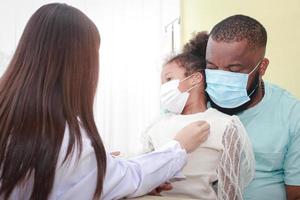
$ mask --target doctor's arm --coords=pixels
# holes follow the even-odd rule
[[[108,200],[119,199],[125,197],[131,197],[140,196],[147,193],[153,189],[174,176],[179,173],[186,163],[187,159],[187,153],[191,152],[207,139],[209,132],[209,124],[202,122],[194,122],[181,130],[172,141],[160,149],[129,160],[122,159],[117,157],[115,158],[109,153],[106,154],[107,163],[106,168],[106,172],[103,184],[103,188],[100,200]],[[66,163],[64,160],[68,145],[68,140],[62,144],[53,190],[55,191],[49,199],[58,199],[62,200],[77,199],[93,199],[93,195],[95,190],[97,179],[97,163],[95,153],[90,140],[83,131],[82,138],[82,150],[79,158],[77,156],[78,148],[75,148],[73,155]]]
[[[103,199],[119,199],[123,197],[134,197],[143,195],[149,192],[156,187],[165,181],[171,178],[182,169],[185,164],[187,160],[186,152],[181,148],[178,142],[173,141],[161,149],[132,159],[127,160],[120,158],[113,158],[108,155],[107,162],[108,160],[107,171],[105,181]]]
[[[123,197],[135,197],[143,195],[149,192],[162,183],[170,179],[178,174],[184,166],[186,164],[187,158],[186,152],[190,152],[197,148],[199,145],[207,139],[209,131],[209,126],[207,123],[199,122],[195,122],[182,129],[176,136],[173,141],[158,150],[127,160],[119,158],[114,158],[108,155],[107,172],[104,184],[103,199],[119,199]]]
[[[287,199],[290,200],[300,200],[300,119],[299,115],[300,109],[300,103],[297,103],[294,107],[293,112],[291,112],[290,123],[290,137],[285,158],[284,169],[284,176]]]

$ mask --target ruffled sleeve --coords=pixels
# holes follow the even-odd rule
[[[254,177],[255,173],[255,160],[254,155],[250,141],[248,137],[245,129],[238,117],[232,115],[230,122],[227,127],[223,136],[222,142],[224,147],[217,170],[218,176],[218,199],[226,200],[237,199],[243,199],[243,191],[245,187],[249,184]]]

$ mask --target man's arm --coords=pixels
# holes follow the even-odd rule
[[[294,104],[289,118],[290,120],[290,137],[288,145],[288,150],[285,156],[284,171],[285,186],[286,190],[287,199],[290,200],[300,200],[300,144],[300,118],[299,114],[300,110],[300,102],[298,101]]]
[[[300,200],[300,186],[298,186],[286,185],[286,188],[287,200]]]

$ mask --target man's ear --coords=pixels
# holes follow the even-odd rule
[[[193,74],[192,79],[192,83],[193,85],[201,83],[203,80],[203,74],[201,72],[197,72]]]
[[[259,71],[260,77],[264,76],[265,73],[269,64],[269,62],[268,58],[264,58],[261,62],[259,67]]]

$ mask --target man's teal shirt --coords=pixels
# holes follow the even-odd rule
[[[285,90],[269,83],[265,83],[265,94],[261,102],[260,102],[255,106],[237,115],[243,123],[251,140],[254,151],[256,163],[256,172],[255,177],[251,184],[246,188],[244,196],[246,200],[286,200],[285,185],[296,185],[300,186],[300,101],[298,100]]]

